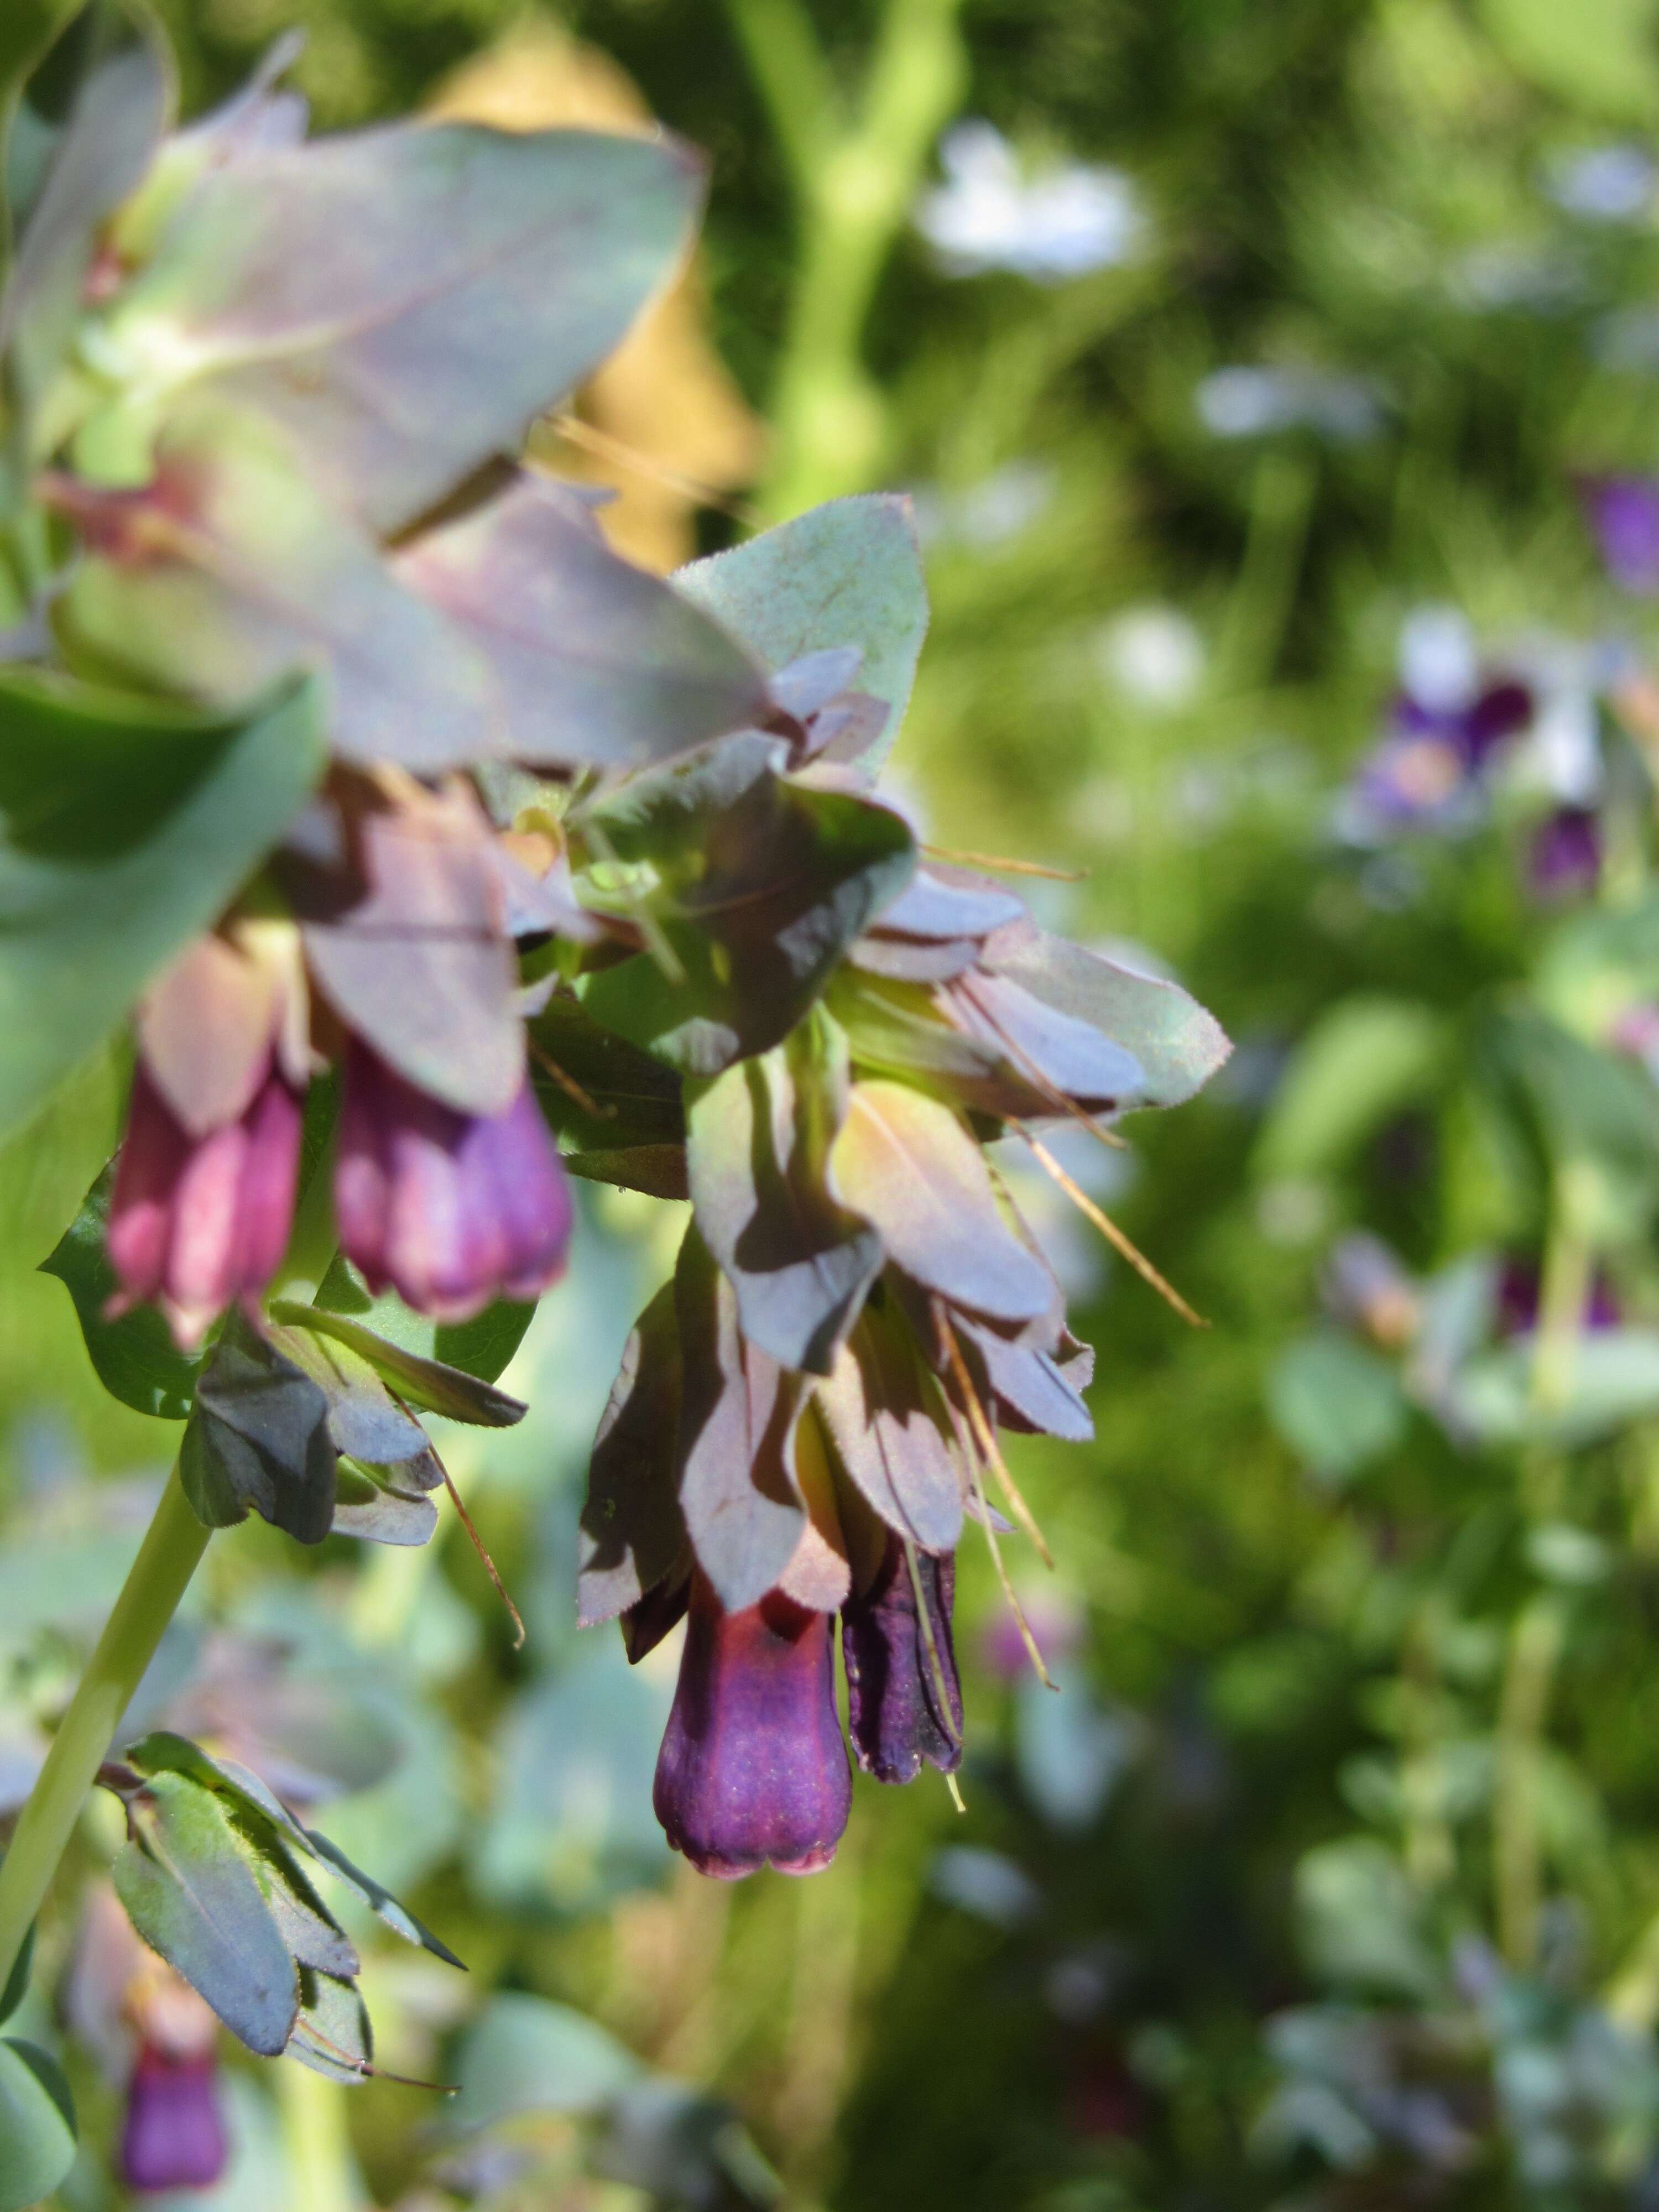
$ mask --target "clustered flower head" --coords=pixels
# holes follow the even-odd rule
[[[256,1510],[307,1543],[333,1530],[422,1541],[442,1471],[415,1413],[505,1423],[524,1408],[370,1316],[392,1297],[457,1336],[502,1301],[523,1309],[559,1277],[569,1246],[572,1174],[691,1204],[675,1274],[638,1320],[594,1450],[580,1585],[583,1620],[617,1619],[635,1658],[685,1618],[685,1650],[654,1794],[670,1840],[713,1875],[827,1864],[848,1818],[851,1777],[835,1697],[837,1624],[855,1762],[884,1783],[957,1765],[964,1724],[951,1633],[955,1556],[966,1524],[1041,1539],[1004,1460],[1007,1433],[1087,1438],[1092,1358],[986,1148],[1012,1133],[1115,1237],[1042,1144],[1042,1129],[1186,1100],[1226,1055],[1220,1029],[1185,993],[1045,932],[996,874],[928,852],[876,779],[901,721],[927,617],[915,533],[902,499],[837,501],[664,581],[613,556],[585,498],[512,462],[528,424],[610,349],[684,248],[701,177],[672,140],[435,125],[305,142],[303,109],[266,77],[204,125],[168,134],[167,71],[142,38],[89,79],[64,145],[125,132],[82,201],[61,150],[21,242],[5,301],[31,494],[63,562],[40,597],[41,714],[94,714],[93,678],[141,690],[192,765],[172,804],[167,931],[146,915],[127,988],[100,999],[106,1033],[131,1008],[136,1060],[125,1141],[88,1212],[105,1224],[105,1329],[159,1305],[191,1366],[180,1474],[195,1510],[215,1526]],[[243,1787],[172,1766],[135,1794]]]

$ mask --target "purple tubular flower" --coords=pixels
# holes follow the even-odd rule
[[[228,2144],[219,2102],[215,2053],[210,2050],[177,2057],[147,2043],[140,2050],[129,2084],[119,2154],[121,2174],[128,2188],[142,2193],[210,2186],[220,2179],[228,2160]]]
[[[1626,592],[1644,596],[1659,595],[1659,478],[1631,474],[1583,477],[1578,483],[1580,499],[1599,547],[1603,563],[1611,579]]]
[[[376,1294],[390,1285],[412,1309],[446,1322],[465,1321],[499,1297],[526,1300],[540,1296],[562,1273],[572,1224],[572,1203],[563,1169],[528,1083],[505,1113],[469,1117],[415,1088],[354,1038],[346,1055],[334,1196],[342,1248]]]
[[[781,1873],[801,1875],[821,1871],[833,1857],[851,1808],[851,1774],[835,1705],[832,1616],[798,1605],[775,1589],[753,1607],[726,1613],[701,1572],[695,1575],[678,1685],[656,1769],[653,1804],[670,1843],[706,1875],[734,1880],[769,1864]]]
[[[1563,805],[1553,811],[1534,830],[1528,855],[1528,880],[1532,896],[1543,902],[1588,896],[1599,881],[1602,855],[1600,820],[1593,810]]]
[[[240,1116],[197,1139],[185,1131],[166,1103],[141,1060],[137,1069],[110,1211],[106,1250],[121,1289],[109,1304],[112,1316],[148,1300],[161,1304],[181,1348],[194,1346],[214,1316],[234,1299],[257,1300],[275,1274],[289,1237],[297,1184],[302,1115],[301,1099],[273,1065]]]
[[[849,1730],[859,1765],[884,1784],[902,1784],[915,1778],[925,1762],[947,1773],[959,1767],[962,1755],[963,1706],[950,1623],[954,1594],[954,1557],[916,1553],[917,1577],[926,1601],[927,1621],[924,1626],[903,1543],[890,1532],[881,1565],[869,1589],[849,1598],[842,1608],[843,1662],[848,1681]]]

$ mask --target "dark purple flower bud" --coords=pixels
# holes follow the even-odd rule
[[[962,1753],[963,1707],[951,1633],[955,1558],[916,1553],[917,1575],[927,1608],[924,1625],[903,1543],[890,1531],[881,1565],[869,1589],[849,1598],[842,1607],[842,1653],[848,1692],[849,1731],[860,1767],[886,1784],[915,1780],[924,1762],[948,1773],[959,1767]]]
[[[1642,596],[1659,593],[1659,478],[1630,474],[1585,477],[1578,482],[1579,495],[1609,577],[1623,589]]]
[[[1599,818],[1593,810],[1562,805],[1536,827],[1532,838],[1528,865],[1528,886],[1534,899],[1553,901],[1584,896],[1595,890],[1601,873],[1601,841]]]
[[[775,1589],[754,1607],[726,1613],[701,1572],[695,1575],[678,1689],[656,1768],[653,1805],[672,1844],[707,1875],[734,1880],[769,1864],[782,1873],[818,1872],[831,1861],[851,1809],[851,1774],[836,1708],[832,1616],[804,1607]]]
[[[564,1170],[528,1083],[506,1112],[489,1117],[459,1114],[413,1086],[354,1038],[346,1054],[334,1197],[342,1248],[376,1294],[389,1285],[413,1309],[445,1322],[464,1322],[498,1297],[528,1300],[541,1295],[562,1273],[572,1223],[572,1204]]]
[[[119,2156],[123,2180],[134,2191],[152,2192],[210,2186],[220,2179],[228,2160],[228,2145],[220,2106],[215,2053],[210,2049],[177,2057],[148,2042],[141,2047],[129,2084]]]
[[[186,1131],[164,1101],[141,1059],[136,1071],[125,1133],[118,1164],[107,1233],[107,1255],[122,1289],[109,1304],[112,1315],[150,1299],[162,1305],[181,1348],[193,1347],[214,1317],[233,1299],[257,1300],[277,1271],[290,1233],[298,1177],[302,1112],[300,1097],[272,1066],[240,1117],[197,1138]]]

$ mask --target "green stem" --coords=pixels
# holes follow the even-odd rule
[[[49,1888],[78,1818],[129,1703],[206,1548],[210,1531],[198,1520],[184,1494],[175,1466],[128,1577],[55,1737],[0,1867],[0,1987],[3,1985]]]
[[[957,21],[963,0],[890,0],[855,107],[842,102],[800,0],[726,0],[729,10],[789,167],[801,230],[800,256],[773,409],[774,460],[756,503],[765,520],[780,520],[824,498],[867,487],[881,468],[888,432],[886,401],[862,362],[862,337],[880,277],[910,206],[933,139],[959,103],[967,68]]]

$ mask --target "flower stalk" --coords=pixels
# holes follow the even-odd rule
[[[56,1874],[87,1796],[106,1757],[123,1716],[206,1549],[211,1532],[196,1516],[185,1498],[175,1464],[144,1539],[41,1768],[0,1869],[0,1986],[3,1986]]]

